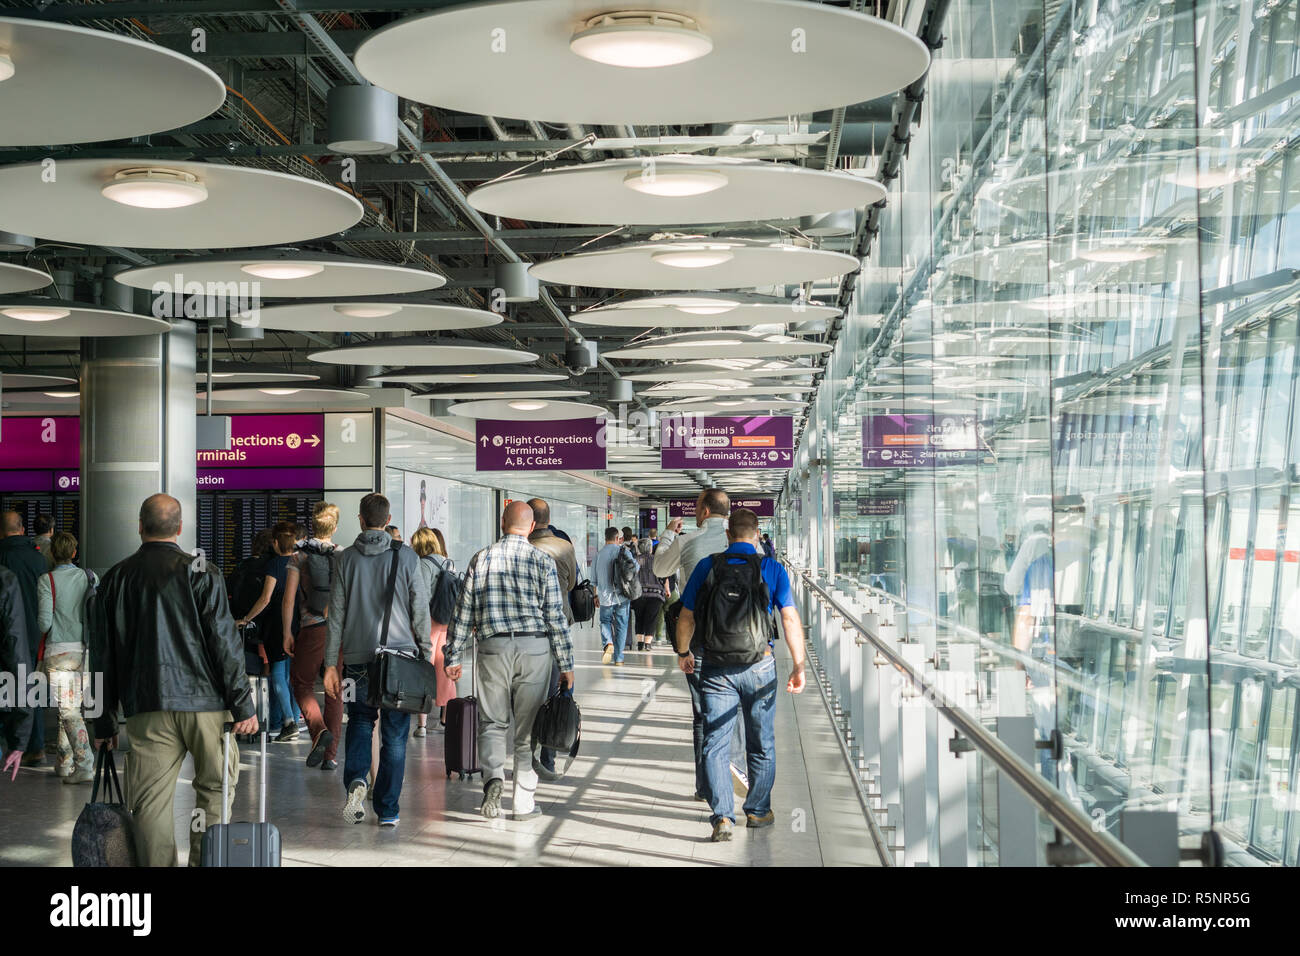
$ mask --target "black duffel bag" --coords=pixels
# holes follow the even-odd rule
[[[562,778],[579,752],[581,728],[581,712],[573,697],[572,688],[564,688],[550,698],[539,710],[533,724],[531,740],[533,768],[541,779],[554,782]],[[556,771],[547,770],[540,761],[540,751],[546,747],[557,753],[566,753],[563,769]]]
[[[410,714],[430,714],[436,700],[436,667],[417,653],[404,649],[388,648],[387,643],[396,588],[396,581],[402,543],[394,540],[391,547],[392,559],[386,592],[387,599],[379,646],[376,651],[376,659],[367,666],[367,704],[378,709],[404,712]]]
[[[569,597],[575,623],[585,623],[589,621],[595,616],[596,608],[596,600],[595,589],[589,580],[583,580],[574,587]]]
[[[113,755],[106,742],[100,747],[96,757],[95,776],[90,802],[83,808],[74,826],[71,843],[72,862],[75,867],[138,867],[134,820],[127,806],[116,769]],[[104,787],[104,801],[99,800],[101,782]]]

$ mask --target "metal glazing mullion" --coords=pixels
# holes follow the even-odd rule
[[[1290,375],[1290,389],[1283,443],[1282,468],[1284,474],[1279,501],[1279,523],[1276,548],[1279,564],[1279,571],[1275,578],[1270,605],[1275,611],[1272,621],[1267,653],[1270,661],[1274,660],[1277,649],[1277,609],[1279,605],[1284,575],[1282,571],[1286,542],[1290,525],[1290,505],[1294,486],[1286,475],[1293,452],[1293,430],[1296,419],[1297,384],[1300,380],[1300,374],[1296,371],[1300,363],[1300,313],[1296,317],[1296,331],[1292,338],[1292,353]],[[1289,162],[1290,172],[1296,173],[1296,162]]]

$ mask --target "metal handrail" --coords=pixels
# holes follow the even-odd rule
[[[798,571],[799,575],[807,587],[855,629],[897,670],[910,680],[928,701],[1023,793],[1091,860],[1101,866],[1146,866],[1145,862],[1130,849],[1106,831],[1095,831],[1093,822],[997,737],[986,729],[980,721],[946,696],[940,688],[929,681],[889,645],[870,631],[849,611],[805,571]]]

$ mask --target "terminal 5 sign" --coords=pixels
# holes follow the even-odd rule
[[[668,470],[687,469],[790,469],[793,461],[793,419],[789,417],[763,416],[735,417],[709,417],[694,415],[684,415],[660,420],[661,467]]]

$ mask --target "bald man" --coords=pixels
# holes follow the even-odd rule
[[[529,543],[528,536],[535,528],[533,508],[525,501],[514,501],[504,509],[501,525],[503,534],[497,542],[474,555],[467,569],[463,592],[447,634],[444,654],[447,677],[457,681],[462,675],[461,659],[465,646],[473,639],[478,657],[478,758],[486,781],[481,813],[490,820],[500,815],[507,753],[506,734],[512,719],[515,727],[512,813],[516,820],[541,814],[534,801],[538,778],[531,748],[531,727],[546,697],[552,656],[558,665],[564,687],[572,688],[574,680],[573,648],[563,607],[565,601],[553,559]]]
[[[41,633],[38,624],[38,581],[48,570],[45,558],[26,534],[22,515],[12,510],[0,514],[0,565],[12,572],[17,581],[30,661],[35,662]],[[45,714],[42,708],[31,708],[32,723],[26,740],[12,742],[13,749],[26,751],[21,760],[23,766],[38,766],[45,762]]]
[[[235,733],[256,734],[258,726],[252,690],[245,672],[242,644],[229,609],[224,582],[216,566],[196,559],[176,544],[184,521],[179,501],[161,493],[147,498],[139,510],[140,549],[108,570],[100,582],[91,637],[91,670],[103,673],[103,699],[94,725],[96,744],[116,745],[118,706],[124,711],[132,749],[126,770],[126,791],[135,822],[139,865],[160,866],[176,865],[174,797],[185,756],[192,756],[196,808],[190,831],[189,865],[199,866],[203,830],[221,819],[223,724],[233,721]],[[238,775],[238,748],[232,745],[229,763],[231,804]]]

